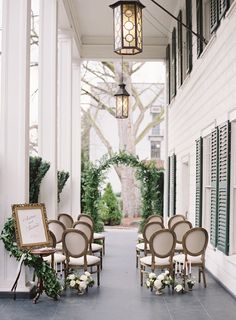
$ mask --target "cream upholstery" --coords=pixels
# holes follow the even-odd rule
[[[175,215],[171,217],[170,218],[168,221],[168,228],[171,229],[176,222],[177,224],[177,222],[185,220],[185,216],[178,214],[176,215]]]
[[[72,216],[68,214],[64,213],[62,213],[58,215],[58,220],[62,222],[65,226],[67,228],[72,228],[74,222]]]
[[[192,228],[192,223],[186,220],[181,220],[183,221],[179,221],[174,224],[171,229],[175,234],[176,236],[176,246],[175,251],[177,252],[181,252],[183,251],[183,247],[182,244],[183,238],[186,232]]]
[[[193,228],[186,232],[183,238],[183,254],[181,254],[174,256],[174,263],[181,263],[183,266],[184,275],[186,272],[186,265],[193,267],[198,267],[199,281],[200,283],[201,279],[201,275],[203,275],[204,286],[206,287],[205,266],[205,253],[208,242],[208,235],[207,230],[203,228],[197,227],[198,228]],[[188,270],[189,273],[189,267]]]
[[[62,237],[63,233],[66,228],[64,224],[61,221],[57,220],[49,220],[48,223],[49,230],[53,233],[56,239],[56,248],[58,251],[62,251]]]
[[[66,256],[66,274],[68,274],[70,268],[83,268],[85,272],[88,267],[96,266],[97,278],[97,283],[99,287],[100,283],[100,271],[101,261],[99,257],[93,256],[87,254],[89,243],[88,239],[84,233],[80,230],[74,229],[68,229],[64,231],[62,240],[63,242],[63,248],[65,252]]]
[[[153,215],[149,216],[146,220],[146,223],[153,222],[161,222],[159,223],[163,224],[163,220],[162,216],[158,215]]]
[[[155,232],[162,229],[163,227],[162,223],[153,221],[154,222],[149,222],[145,224],[143,231],[143,236],[144,242],[142,242],[136,245],[136,267],[138,267],[138,261],[141,253],[143,253],[145,255],[147,255],[148,254],[150,250],[149,243],[150,238],[153,234]]]
[[[173,272],[173,258],[176,242],[176,237],[173,231],[166,229],[161,229],[161,230],[154,232],[149,241],[151,255],[144,257],[140,258],[140,277],[141,287],[143,284],[143,274],[146,269],[146,267],[150,268],[153,273],[156,268],[162,269],[167,268],[172,276]],[[145,233],[144,236],[145,239]]]

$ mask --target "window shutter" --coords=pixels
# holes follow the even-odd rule
[[[186,65],[186,73],[190,73],[192,69],[192,34],[187,28],[186,31],[186,48],[187,52],[186,57],[187,58]],[[192,28],[192,0],[186,0],[186,24],[191,30]]]
[[[217,241],[217,226],[218,216],[217,218],[218,208],[217,196],[218,194],[218,128],[216,128],[211,134],[211,200],[210,213],[211,217],[210,232],[210,240],[213,246],[216,247]]]
[[[175,215],[176,213],[176,156],[174,153],[173,155],[169,157],[169,201],[168,206],[169,216]]]
[[[203,11],[202,0],[197,0],[196,3],[197,22],[197,33],[203,37]],[[197,38],[197,56],[199,57],[203,50],[203,41],[201,39]]]
[[[170,46],[168,43],[168,46],[166,48],[166,93],[167,103],[169,104],[171,100],[170,97],[171,90],[170,87],[170,81],[171,77],[170,68]]]
[[[203,172],[202,168],[203,160],[203,140],[201,136],[197,141],[196,139],[196,195],[195,214],[195,226],[201,227],[202,225],[202,176]]]
[[[177,45],[178,45],[177,49],[178,51],[178,86],[181,86],[183,82],[183,38],[182,29],[183,31],[182,25],[180,22],[182,22],[182,11],[180,11],[178,16],[178,20],[181,21],[177,24],[178,40]]]
[[[213,33],[218,26],[219,19],[218,16],[218,0],[210,0],[210,32]]]
[[[171,163],[170,159],[171,159],[169,155],[168,157],[168,217],[170,217],[170,161]]]
[[[226,12],[229,7],[229,0],[218,0],[218,5],[219,19],[220,19],[224,16]]]
[[[219,175],[218,198],[218,231],[217,248],[226,254],[228,254],[229,248],[229,206],[230,184],[230,139],[231,134],[230,122],[227,122],[219,126]]]
[[[171,67],[171,98],[173,98],[176,94],[176,28],[173,28],[172,35],[172,50]]]

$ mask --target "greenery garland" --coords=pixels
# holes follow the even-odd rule
[[[141,215],[144,223],[147,217],[153,214],[158,214],[162,215],[163,209],[163,197],[164,171],[156,168],[155,162],[140,161],[138,157],[123,151],[119,153],[115,153],[111,158],[107,155],[103,156],[101,160],[94,164],[88,163],[84,170],[82,183],[84,192],[82,201],[83,203],[84,212],[91,215],[95,223],[95,231],[102,231],[103,226],[102,225],[98,215],[100,194],[99,187],[104,179],[104,172],[113,165],[123,165],[137,168],[136,175],[137,179],[141,182],[142,213]]]
[[[9,218],[6,222],[3,229],[1,233],[0,239],[4,242],[5,249],[9,252],[10,256],[13,256],[19,261],[23,253],[25,254],[24,263],[25,266],[33,267],[35,270],[37,276],[43,279],[45,293],[50,297],[56,300],[62,291],[62,287],[57,277],[55,270],[50,267],[48,263],[44,261],[38,256],[34,255],[27,251],[23,251],[19,249],[16,242],[15,235],[15,229],[14,222],[13,218]]]

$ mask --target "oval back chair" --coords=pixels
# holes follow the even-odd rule
[[[52,231],[56,239],[56,244],[58,244],[62,242],[62,237],[63,233],[66,228],[64,224],[61,221],[57,220],[49,220],[48,223],[49,230]]]
[[[168,229],[171,229],[176,222],[177,224],[177,222],[185,220],[185,216],[181,215],[182,214],[178,214],[176,215],[175,215],[169,218],[168,223]]]
[[[159,222],[163,224],[163,217],[159,215],[153,215],[149,216],[146,220],[146,223],[151,222]]]
[[[192,228],[192,225],[190,221],[184,220],[183,221],[179,221],[174,224],[171,229],[175,234],[176,236],[176,246],[175,251],[178,252],[182,252],[183,250],[183,246],[182,244],[183,238],[186,232]]]
[[[72,216],[66,213],[61,213],[59,214],[57,219],[62,222],[65,226],[67,228],[72,228],[74,222]]]

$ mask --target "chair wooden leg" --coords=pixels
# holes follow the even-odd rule
[[[103,255],[105,255],[105,237],[102,241],[103,251]]]
[[[201,271],[199,267],[198,274],[198,281],[200,284],[201,280]]]
[[[204,286],[206,289],[207,284],[206,286],[206,278],[205,273],[205,269],[206,268],[202,267],[202,272],[203,278]]]
[[[100,286],[100,267],[101,266],[97,265],[97,285]]]
[[[145,270],[145,267],[142,265],[140,265],[140,283],[142,287],[143,285],[143,274]]]
[[[138,268],[138,262],[139,256],[139,252],[140,251],[136,250],[136,268]]]
[[[102,251],[101,249],[100,254],[101,267],[101,271],[103,267],[103,256]]]

